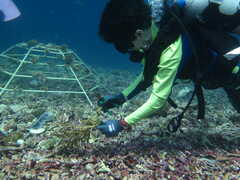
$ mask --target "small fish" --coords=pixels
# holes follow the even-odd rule
[[[45,131],[46,130],[42,127],[44,126],[46,122],[52,121],[54,117],[54,114],[51,112],[44,112],[34,123],[29,130],[31,132],[29,133],[35,134],[39,134]]]

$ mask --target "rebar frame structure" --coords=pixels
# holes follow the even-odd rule
[[[48,44],[38,43],[32,46],[27,43],[19,43],[12,46],[0,54],[0,58],[4,58],[13,61],[15,61],[18,65],[14,72],[10,72],[5,68],[1,68],[0,71],[10,77],[8,81],[4,83],[3,87],[0,87],[0,97],[6,92],[10,91],[14,91],[15,89],[9,87],[12,82],[14,78],[33,78],[33,75],[29,74],[19,73],[21,69],[24,65],[29,64],[27,65],[41,66],[41,68],[49,66],[49,64],[45,62],[34,62],[30,61],[31,58],[44,59],[58,61],[63,61],[59,64],[55,64],[56,67],[61,68],[68,69],[72,77],[64,77],[67,75],[63,75],[63,77],[59,77],[54,76],[54,73],[47,76],[46,75],[46,79],[50,81],[52,80],[71,81],[75,81],[79,87],[79,91],[52,90],[30,89],[20,89],[24,92],[39,93],[56,93],[79,94],[83,94],[90,105],[94,106],[87,92],[90,92],[94,90],[99,87],[99,80],[94,71],[90,69],[74,51],[65,47],[52,44]],[[86,73],[83,76],[79,77],[73,67],[72,64],[73,62],[66,62],[66,58],[70,55],[69,61],[72,60],[79,65],[79,67],[83,68]],[[86,90],[83,85],[81,81],[87,78],[90,78],[97,81],[91,89]]]

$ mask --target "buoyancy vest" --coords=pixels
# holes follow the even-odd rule
[[[204,74],[202,80],[202,84],[205,89],[214,89],[224,87],[229,87],[233,85],[233,81],[235,74],[232,74],[233,70],[240,61],[238,56],[230,60],[226,59],[223,55],[232,50],[240,46],[240,44],[236,37],[231,34],[224,32],[219,32],[206,29],[202,30],[195,35],[198,35],[198,40],[194,40],[195,44],[201,48],[201,56],[199,60],[199,68],[202,74]],[[189,44],[187,35],[182,35],[183,47],[183,55],[178,71],[177,78],[182,79],[193,79],[196,69],[194,65],[194,62],[191,50]]]

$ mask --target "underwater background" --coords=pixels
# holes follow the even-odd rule
[[[136,69],[137,65],[128,61],[128,56],[118,53],[111,45],[107,44],[100,39],[98,35],[98,26],[100,19],[106,0],[97,1],[79,0],[70,0],[66,1],[60,0],[43,0],[39,1],[33,0],[16,0],[14,1],[19,8],[22,14],[20,17],[13,21],[5,23],[1,22],[0,25],[0,37],[1,41],[0,46],[0,52],[12,45],[17,43],[34,39],[38,40],[39,42],[61,44],[67,44],[71,49],[75,50],[82,59],[88,64],[92,66],[97,65],[111,68],[126,69]]]
[[[168,123],[174,118],[181,113],[193,91],[193,85],[190,81],[176,82],[171,96],[179,106],[175,109],[167,104],[161,111],[154,116],[148,117],[132,127],[132,131],[124,131],[115,138],[107,138],[95,128],[103,121],[123,118],[133,112],[147,101],[151,92],[151,87],[117,108],[112,109],[105,113],[98,107],[97,102],[101,96],[117,94],[129,85],[135,78],[140,69],[138,64],[131,63],[126,55],[120,54],[110,45],[102,41],[98,35],[98,25],[106,0],[14,0],[22,14],[18,19],[5,23],[0,23],[0,53],[11,46],[16,45],[11,49],[0,54],[0,180],[13,180],[17,179],[36,180],[79,180],[106,180],[110,179],[119,180],[212,180],[240,180],[240,116],[231,105],[226,95],[222,89],[204,91],[206,103],[206,116],[204,120],[196,120],[198,106],[196,97],[182,120],[181,129],[175,133],[168,133],[167,128]],[[78,54],[85,63],[83,63],[74,52]]]

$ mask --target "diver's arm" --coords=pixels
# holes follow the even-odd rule
[[[150,116],[161,109],[164,105],[170,94],[176,75],[180,62],[182,55],[182,41],[180,36],[178,39],[167,48],[164,50],[161,56],[160,60],[159,69],[155,77],[154,78],[153,85],[153,89],[151,94],[148,100],[140,107],[134,112],[127,116],[124,120],[130,125],[132,125],[136,123],[140,120],[144,118],[146,118]]]

